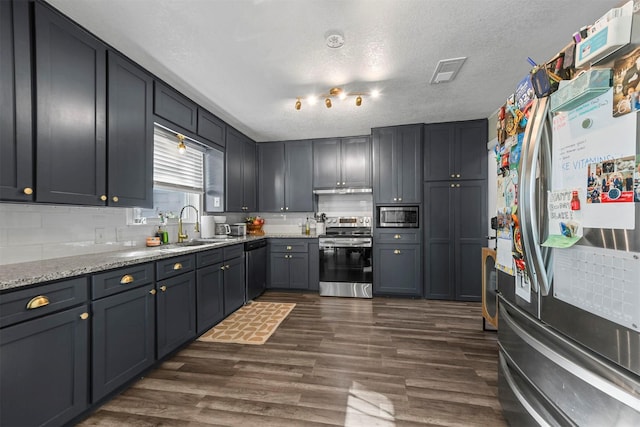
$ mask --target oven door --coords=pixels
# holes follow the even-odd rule
[[[368,298],[372,298],[372,278],[373,280],[371,238],[343,238],[339,237],[331,238],[319,238],[319,254],[320,296],[336,296]]]

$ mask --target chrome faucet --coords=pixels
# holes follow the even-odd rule
[[[181,210],[180,212],[178,224],[178,243],[181,243],[188,238],[188,235],[183,233],[183,228],[182,215],[184,210],[188,207],[190,207],[194,209],[196,213],[196,223],[194,229],[195,232],[199,232],[199,220],[198,222],[199,214],[197,208],[196,208],[192,205],[185,205]]]

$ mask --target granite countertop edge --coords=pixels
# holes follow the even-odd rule
[[[207,250],[269,238],[293,238],[316,239],[317,235],[310,235],[274,233],[260,236],[249,236],[230,239],[226,242],[219,242],[194,246],[179,246],[171,245],[155,247],[136,246],[123,250],[57,258],[11,264],[0,265],[0,292],[36,284],[119,268]]]

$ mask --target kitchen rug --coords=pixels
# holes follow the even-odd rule
[[[253,302],[244,306],[239,309],[213,328],[206,332],[198,338],[199,341],[232,343],[260,345],[265,343],[296,305],[295,303]]]

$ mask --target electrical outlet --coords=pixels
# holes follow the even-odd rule
[[[106,243],[105,233],[105,229],[103,228],[96,228],[95,231],[95,243],[97,244],[101,244]]]
[[[214,207],[220,207],[220,201],[221,203],[220,197],[214,197],[213,200]]]

